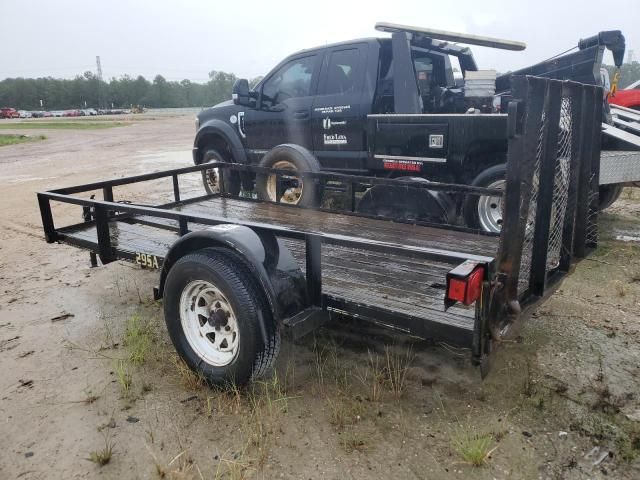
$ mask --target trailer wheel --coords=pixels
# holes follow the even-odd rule
[[[467,195],[463,207],[463,213],[466,225],[471,228],[480,229],[487,232],[500,233],[503,219],[503,197],[497,197],[486,195]],[[504,189],[506,185],[506,164],[499,164],[488,168],[482,171],[473,181],[471,185],[480,187],[500,189]]]
[[[240,177],[238,172],[228,171],[223,171],[226,169],[215,168],[202,171],[203,184],[208,194],[215,194],[220,193],[220,186],[223,181],[225,192],[235,196],[239,195],[241,184]],[[202,163],[217,162],[226,162],[225,158],[215,149],[209,148],[204,152]]]
[[[279,176],[279,186],[276,174],[256,174],[256,191],[259,199],[274,202],[278,201],[278,191],[280,195],[279,202],[307,207],[318,206],[320,198],[320,193],[317,183],[309,181],[305,182],[301,177],[291,176]],[[286,144],[277,146],[268,152],[259,163],[260,167],[284,170],[289,170],[293,172],[320,172],[320,166],[316,158],[305,149],[297,145]]]
[[[222,249],[208,248],[184,256],[175,263],[168,274],[165,286],[164,309],[165,319],[170,337],[179,355],[191,369],[201,375],[211,384],[223,386],[231,384],[241,385],[264,374],[274,361],[280,344],[280,337],[264,295],[248,268],[238,262],[234,262]]]
[[[603,210],[611,206],[620,196],[623,190],[623,185],[615,184],[610,185],[601,185],[599,188],[599,210]]]

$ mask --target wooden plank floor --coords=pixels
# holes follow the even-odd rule
[[[215,198],[201,202],[188,204],[176,209],[196,215],[208,215],[239,219],[245,221],[269,223],[306,231],[345,235],[413,246],[429,247],[495,257],[498,243],[497,237],[394,222],[354,216],[329,213],[313,210],[225,198]]]
[[[468,329],[473,329],[473,308],[454,307],[445,313],[443,304],[445,275],[453,266],[429,260],[418,260],[390,254],[332,245],[324,245],[322,254],[323,291],[334,296]],[[301,230],[338,234],[414,246],[456,250],[479,255],[494,256],[497,246],[497,238],[350,216],[230,199],[216,198],[207,201],[182,206],[179,210],[193,214],[209,215],[244,221],[271,223]],[[144,252],[163,257],[178,235],[173,231],[143,224],[122,222],[110,223],[112,244],[115,248],[129,252]],[[284,242],[304,270],[305,261],[304,242],[287,238]],[[70,237],[97,244],[95,227],[89,226],[67,233]],[[176,227],[178,222],[150,217],[141,217],[148,221],[154,221]],[[188,224],[191,230],[206,229],[205,225]]]

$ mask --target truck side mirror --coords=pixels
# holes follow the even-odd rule
[[[249,88],[249,84],[247,79],[238,79],[233,86],[232,93],[232,97],[234,104],[244,106],[250,106],[250,102],[251,94]]]

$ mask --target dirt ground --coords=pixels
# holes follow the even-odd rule
[[[546,478],[640,478],[640,192],[628,191],[601,219],[601,249],[578,267],[557,293],[535,313],[516,342],[503,345],[490,376],[484,382],[469,362],[469,352],[392,335],[357,322],[341,321],[298,343],[285,342],[274,375],[247,389],[221,392],[203,386],[177,359],[164,329],[160,303],[150,297],[158,275],[121,262],[90,269],[88,254],[64,245],[46,245],[42,236],[35,191],[190,164],[193,116],[163,116],[134,119],[132,125],[102,130],[37,130],[48,140],[0,148],[0,479],[144,478],[292,478],[299,479],[388,478]],[[61,208],[55,217],[81,220],[77,209]],[[155,198],[160,192],[131,191],[131,198]],[[471,458],[479,458],[483,466],[472,466]]]

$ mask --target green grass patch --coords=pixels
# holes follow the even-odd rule
[[[16,130],[47,129],[80,130],[103,129],[130,125],[129,122],[114,121],[112,122],[102,121],[100,122],[88,121],[24,121],[17,123],[4,123],[0,124],[0,129]]]
[[[46,136],[42,135],[31,136],[23,135],[6,135],[0,134],[0,146],[4,146],[17,144],[46,139]]]
[[[493,439],[491,435],[487,434],[481,434],[470,428],[465,428],[461,426],[452,434],[451,444],[452,448],[466,464],[468,463],[475,467],[480,467],[487,463],[489,457],[495,448],[491,448],[493,444]]]
[[[136,313],[129,318],[127,322],[123,344],[128,348],[129,354],[129,361],[134,364],[139,365],[144,363],[153,341],[153,331],[151,322],[148,318],[144,318],[140,315]]]

